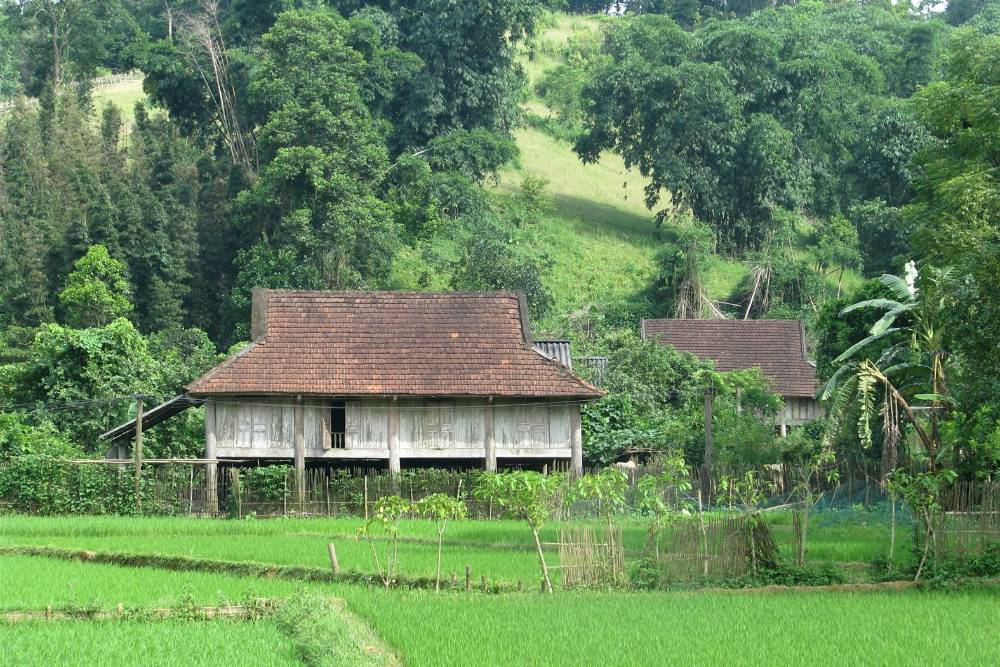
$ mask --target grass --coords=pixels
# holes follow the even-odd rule
[[[860,512],[849,510],[826,510],[811,512],[807,535],[807,559],[812,562],[853,563],[869,563],[887,555],[890,538],[890,527],[887,517],[881,514]],[[775,512],[766,514],[776,540],[785,554],[791,557],[792,517],[789,512]],[[900,564],[908,559],[907,547],[911,536],[911,525],[902,514],[897,525],[895,563]]]
[[[224,522],[142,519],[139,529],[106,519],[98,520],[97,525],[76,524],[83,528],[80,533],[73,533],[75,519],[66,519],[62,526],[56,519],[45,519],[58,528],[54,532],[18,530],[7,525],[0,527],[0,544],[29,544],[132,553],[178,555],[212,559],[329,567],[327,544],[332,541],[336,544],[339,562],[343,569],[375,574],[368,543],[356,541],[354,535],[361,522],[356,520],[278,521],[228,521]],[[465,565],[470,565],[477,582],[483,574],[492,580],[517,581],[533,581],[538,571],[536,558],[525,541],[506,549],[496,549],[487,544],[474,544],[444,549],[442,571],[446,577],[452,573],[464,575]],[[423,541],[403,544],[400,549],[400,573],[414,576],[431,575],[434,571],[436,548],[431,542],[431,523],[414,521],[404,527],[405,534]],[[205,530],[217,526],[220,530]]]
[[[239,602],[244,599],[258,597],[286,597],[303,588],[305,583],[281,580],[256,579],[197,572],[179,572],[23,556],[0,556],[0,609],[40,609],[50,605],[56,608],[77,607],[112,609],[121,602],[126,608],[147,607],[174,607],[193,602],[199,605],[214,605]],[[318,589],[321,584],[309,584]]]
[[[262,520],[209,520],[179,517],[44,517],[8,516],[0,520],[0,545],[32,545],[142,554],[158,554],[328,568],[327,543],[335,543],[343,570],[375,574],[368,545],[354,538],[362,520],[350,518],[276,519]],[[453,521],[446,530],[442,572],[446,579],[453,573],[463,579],[466,564],[470,566],[477,585],[483,575],[493,582],[533,584],[540,575],[528,528],[518,521]],[[808,556],[811,562],[869,562],[886,555],[890,529],[884,515],[843,510],[815,511],[810,522]],[[404,520],[401,525],[400,573],[412,576],[431,576],[434,571],[436,534],[432,521]],[[646,539],[646,524],[640,520],[623,521],[623,543],[633,558],[642,550]],[[790,556],[792,534],[790,514],[783,512],[767,513],[782,551]],[[907,529],[901,526],[897,534],[897,560],[905,557]],[[542,532],[542,541],[555,542],[560,524],[549,523]],[[558,554],[551,549],[546,559],[553,565],[558,563]],[[216,585],[206,578],[205,591]]]
[[[545,279],[554,299],[553,313],[568,314],[588,304],[608,304],[627,298],[647,285],[656,273],[656,251],[667,234],[654,226],[652,214],[642,205],[644,181],[636,174],[628,171],[618,156],[606,155],[596,164],[584,165],[566,143],[527,127],[518,131],[515,136],[521,153],[520,166],[503,171],[497,190],[502,193],[514,193],[527,175],[547,180],[548,209],[538,222],[539,241],[554,264]]]
[[[362,667],[374,667],[378,665],[398,665],[399,661],[392,651],[370,627],[345,608],[343,601],[315,595],[296,596],[278,610],[275,619],[281,629],[292,638],[299,656],[309,665],[336,667],[343,665],[356,665]]]
[[[99,665],[192,666],[299,665],[293,645],[270,620],[246,621],[205,621],[197,622],[171,619],[151,622],[133,620],[34,622],[0,625],[0,641],[5,665],[58,665],[62,667]]]
[[[472,562],[476,582],[488,562],[506,580],[523,565],[530,592],[498,594],[404,590],[346,584],[306,583],[65,561],[33,557],[0,557],[0,609],[54,606],[144,607],[218,603],[253,596],[290,598],[272,621],[67,621],[0,626],[0,639],[12,664],[236,664],[293,664],[296,657],[311,664],[381,665],[556,664],[676,664],[681,662],[759,664],[999,664],[1000,646],[992,637],[1000,616],[1000,594],[991,591],[935,592],[759,592],[679,591],[670,592],[572,591],[545,597],[533,591],[537,576],[527,528],[514,521],[462,521],[449,526],[445,554],[455,563]],[[45,517],[7,516],[0,518],[0,541],[167,554],[177,553],[325,567],[325,543],[332,537],[346,546],[360,519],[211,520],[174,517]],[[810,526],[810,556],[824,561],[868,560],[884,554],[888,531],[881,514],[848,510],[815,511]],[[429,575],[433,565],[413,555],[431,548],[434,530],[430,521],[404,521],[401,532],[413,541],[401,547],[403,561]],[[639,549],[645,536],[642,522],[626,521],[623,538],[630,549]],[[791,537],[788,514],[768,513],[779,543]],[[557,525],[548,526],[545,539],[554,539]],[[162,662],[143,660],[146,651]],[[905,544],[905,528],[896,537]]]
[[[118,107],[127,128],[133,127],[135,118],[134,109],[136,103],[146,99],[146,95],[143,89],[143,82],[139,80],[128,80],[115,85],[101,88],[93,93],[93,104],[98,116],[109,103]]]
[[[546,71],[559,63],[560,50],[570,37],[584,31],[598,31],[601,23],[609,19],[599,15],[575,15],[560,13],[550,13],[545,16],[536,36],[533,40],[534,48],[534,59],[528,58],[529,44],[522,44],[519,61],[526,74],[529,90],[533,90],[534,86]]]
[[[992,593],[760,593],[752,595],[723,593],[563,593],[553,596],[518,594],[487,596],[437,595],[420,592],[403,593],[353,589],[344,592],[351,608],[370,623],[399,652],[408,665],[527,664],[592,664],[605,666],[647,664],[859,665],[942,664],[994,665],[1000,663],[1000,643],[995,641],[995,629],[1000,621],[1000,596]]]

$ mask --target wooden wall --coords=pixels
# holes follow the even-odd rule
[[[285,448],[292,449],[294,445],[294,399],[290,397],[278,399],[255,398],[251,399],[225,399],[216,401],[217,446],[221,448],[251,449]],[[330,416],[324,401],[304,401],[304,430],[306,449],[321,449],[329,446]]]
[[[402,455],[413,458],[455,450],[466,456],[484,452],[491,420],[496,448],[506,455],[529,455],[534,452],[569,449],[572,443],[572,412],[579,409],[576,405],[532,403],[516,401],[490,403],[482,399],[399,399],[396,406],[399,417],[399,448]],[[254,450],[270,450],[264,456],[277,456],[276,450],[292,451],[294,447],[294,397],[280,398],[233,398],[216,400],[216,437],[219,450],[238,450],[246,456],[256,456]],[[390,401],[372,400],[347,400],[345,404],[345,446],[342,452],[365,450],[377,455],[384,451],[388,456]],[[316,450],[331,450],[331,430],[330,401],[307,400],[304,411],[305,448],[308,456],[316,456]],[[336,456],[334,450],[327,455]]]
[[[788,426],[795,426],[803,424],[818,418],[822,416],[822,412],[818,403],[815,399],[807,397],[783,397],[784,405],[780,417],[781,422]]]

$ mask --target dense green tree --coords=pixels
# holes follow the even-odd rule
[[[896,206],[907,198],[913,177],[909,158],[927,142],[927,134],[894,98],[909,93],[935,76],[943,27],[903,13],[873,6],[860,7],[804,5],[758,12],[744,20],[716,22],[689,33],[663,16],[639,16],[610,28],[604,47],[605,59],[591,69],[589,84],[583,88],[585,124],[576,149],[585,161],[595,160],[603,150],[614,150],[649,179],[647,206],[655,207],[663,190],[671,194],[671,206],[657,213],[662,220],[681,205],[715,228],[722,250],[761,248],[779,229],[783,210],[803,209],[822,218],[845,212],[857,198],[882,198]]]
[[[148,342],[127,319],[120,318],[104,327],[72,330],[52,323],[41,327],[32,345],[30,361],[18,366],[11,379],[10,400],[15,403],[36,403],[50,415],[54,424],[89,452],[103,454],[102,446],[97,440],[98,434],[126,420],[133,393],[156,394],[156,361],[149,352]]]
[[[128,297],[129,287],[123,263],[111,257],[104,245],[94,245],[89,248],[86,254],[74,263],[74,269],[68,276],[65,287],[59,294],[59,301],[68,324],[80,328],[101,327],[118,318],[126,315],[133,309]]]
[[[863,265],[866,275],[873,276],[896,272],[902,268],[910,253],[909,238],[913,230],[903,217],[900,207],[889,206],[882,198],[852,204],[846,215],[857,231],[858,245],[863,261]]]
[[[367,4],[379,7],[394,18],[398,26],[400,49],[418,55],[423,64],[419,72],[405,84],[388,111],[394,125],[392,144],[394,151],[423,146],[432,138],[452,130],[482,128],[509,134],[519,118],[518,102],[524,77],[514,60],[514,44],[533,31],[540,6],[536,0],[472,0],[456,3],[446,0],[382,0],[366,3],[350,0],[339,0],[333,3],[347,15]]]
[[[46,82],[56,90],[64,83],[85,81],[95,75],[99,67],[120,68],[123,63],[121,56],[126,45],[136,33],[137,26],[132,15],[120,0],[26,0],[26,2],[7,3],[7,17],[19,31],[23,48],[24,68],[30,73],[29,88],[33,93],[39,93]]]
[[[260,153],[263,166],[258,179],[236,199],[239,213],[255,234],[263,234],[273,247],[286,249],[314,267],[328,287],[377,286],[389,274],[392,257],[399,245],[398,231],[385,204],[376,197],[375,185],[389,167],[387,152],[378,125],[363,100],[359,80],[365,72],[363,56],[346,43],[352,26],[331,11],[283,13],[262,41],[262,59],[250,89],[262,108],[268,109],[267,121],[260,129]]]
[[[56,282],[50,279],[48,257],[52,249],[52,241],[57,238],[51,218],[49,175],[41,133],[36,116],[23,105],[18,105],[8,116],[0,141],[0,157],[2,161],[0,209],[0,310],[4,321],[35,325],[52,320]]]
[[[936,139],[918,157],[922,176],[917,180],[915,200],[903,209],[904,220],[915,228],[915,246],[922,256],[934,264],[952,267],[956,280],[956,303],[950,346],[962,355],[969,370],[964,376],[970,406],[978,406],[995,398],[1000,368],[1000,351],[995,343],[1000,332],[1000,299],[994,285],[1000,268],[1000,158],[995,148],[1000,135],[996,106],[1000,91],[996,64],[1000,58],[1000,37],[965,30],[956,37],[949,52],[945,78],[922,89],[915,98],[918,115]]]

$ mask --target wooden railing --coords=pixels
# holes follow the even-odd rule
[[[346,439],[344,433],[332,433],[331,448],[334,449],[346,449]]]

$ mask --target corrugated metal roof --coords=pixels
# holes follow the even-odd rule
[[[561,364],[568,369],[572,369],[572,361],[570,341],[566,340],[535,340],[532,344],[534,350],[546,357]]]

